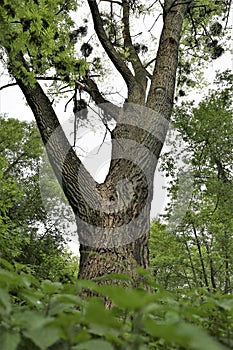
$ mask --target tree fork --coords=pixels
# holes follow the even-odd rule
[[[152,198],[153,178],[156,165],[146,154],[140,160],[149,170],[147,182],[136,168],[130,163],[126,164],[125,160],[112,158],[109,173],[105,182],[98,191],[98,185],[86,170],[68,142],[49,100],[38,83],[33,86],[26,85],[23,78],[15,77],[33,112],[50,160],[56,175],[77,218],[78,235],[81,239],[80,252],[80,263],[79,278],[93,278],[114,272],[119,273],[127,272],[133,274],[134,269],[138,266],[148,267],[149,263],[148,245],[150,216],[150,206]],[[183,20],[188,7],[187,3],[179,3],[174,0],[172,9],[166,14],[158,51],[156,62],[146,106],[153,109],[161,115],[161,119],[170,119],[174,94],[176,73],[178,61],[178,49]],[[96,32],[105,50],[114,64],[125,80],[128,87],[129,102],[140,105],[145,105],[145,90],[141,89],[136,79],[119,54],[107,39],[100,18],[96,1],[88,1],[93,17]],[[115,202],[118,208],[119,203],[124,202],[124,197],[116,199],[116,186],[118,181],[128,177],[132,184],[134,191],[133,199],[121,210],[116,210],[110,213],[100,206],[103,201],[111,208],[111,201]],[[158,158],[162,147],[162,142],[156,142],[152,141],[152,148],[147,151]],[[124,242],[119,240],[116,227],[127,237],[133,239]],[[127,130],[129,140],[134,139],[135,131],[133,127]],[[128,151],[134,158],[139,152],[136,146],[133,151],[130,146]],[[119,116],[113,135],[121,129]],[[97,99],[101,98],[97,89],[91,96]],[[136,227],[128,225],[134,219],[138,219]],[[115,141],[112,150],[112,155],[117,154]],[[82,185],[79,180],[80,169],[82,169]],[[22,59],[18,59],[25,69],[25,65]],[[91,208],[87,203],[86,199],[91,201]],[[139,144],[146,140],[140,139]],[[92,241],[89,245],[89,237]],[[144,144],[145,148],[149,145]]]

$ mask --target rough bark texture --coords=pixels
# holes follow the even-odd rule
[[[183,21],[188,7],[188,2],[178,1],[165,1],[164,12],[164,23],[148,98],[146,102],[147,73],[132,46],[129,24],[129,7],[127,1],[122,1],[123,11],[123,31],[124,45],[129,48],[130,57],[134,70],[134,75],[108,39],[104,30],[96,1],[88,1],[93,18],[96,33],[104,49],[125,80],[128,88],[128,102],[139,105],[149,107],[134,118],[140,108],[134,109],[130,103],[129,111],[108,104],[108,110],[113,111],[117,123],[112,135],[112,159],[108,175],[104,183],[100,185],[96,183],[84,167],[67,140],[49,100],[37,82],[34,87],[26,85],[23,79],[17,77],[17,81],[25,96],[27,101],[33,112],[50,160],[51,164],[69,202],[77,218],[77,227],[80,240],[80,259],[79,278],[86,279],[91,279],[111,273],[128,273],[133,274],[135,267],[140,266],[147,268],[149,263],[148,245],[150,217],[154,172],[162,147],[167,125],[163,122],[170,119],[172,108],[178,59],[178,50]],[[107,102],[101,95],[96,84],[89,77],[83,80],[83,87],[98,104]],[[159,117],[163,128],[161,138],[159,131]],[[125,184],[119,185],[123,180],[127,180]],[[21,56],[21,64],[25,66]],[[151,108],[154,112],[147,112]],[[127,118],[123,117],[126,112]]]

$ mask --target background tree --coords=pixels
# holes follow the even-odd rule
[[[86,26],[75,29],[69,13],[77,10],[77,3],[73,1],[63,3],[59,0],[32,1],[25,3],[17,0],[11,4],[3,0],[0,14],[1,28],[0,42],[3,49],[3,56],[9,71],[22,91],[34,115],[49,157],[51,164],[77,219],[78,232],[80,241],[80,278],[92,278],[111,272],[132,272],[137,265],[148,267],[149,212],[152,198],[153,178],[156,165],[155,159],[159,157],[166,132],[167,124],[171,116],[179,56],[186,52],[187,63],[182,56],[180,63],[181,77],[184,71],[188,75],[194,49],[196,59],[199,52],[206,51],[200,58],[219,57],[223,50],[213,36],[221,37],[225,31],[217,24],[214,31],[211,20],[222,16],[228,17],[231,1],[214,2],[210,1],[193,1],[166,0],[162,2],[153,1],[148,8],[147,2],[118,1],[106,2],[87,1],[93,20],[95,32],[105,53],[122,77],[127,87],[127,103],[122,108],[108,101],[101,92],[91,73],[91,65],[87,65],[87,58],[92,54],[92,48],[88,42],[84,43],[81,48],[83,59],[75,58],[74,39],[86,34]],[[112,158],[108,174],[104,182],[99,186],[85,169],[66,137],[48,97],[39,84],[37,80],[50,78],[54,78],[74,87],[74,112],[79,111],[85,104],[83,99],[77,99],[78,90],[84,90],[96,104],[100,104],[103,112],[103,123],[107,126],[107,119],[114,118],[115,128],[111,131],[112,147]],[[130,27],[132,18],[150,10],[154,5],[158,6],[163,23],[156,56],[154,52],[156,46],[151,47],[152,61],[144,63],[139,51],[145,52],[147,47],[135,42]],[[129,185],[119,191],[116,186],[125,179]],[[135,141],[136,145],[132,148],[132,143],[124,144],[125,139]],[[127,239],[127,244],[122,241],[121,230]],[[121,148],[128,157],[121,157]],[[140,145],[144,151],[139,157]],[[96,70],[98,60],[93,63]],[[129,204],[123,205],[126,198]]]
[[[151,224],[150,233],[149,247],[150,251],[150,268],[156,282],[167,290],[177,290],[177,287],[182,287],[186,286],[189,281],[189,276],[187,276],[187,256],[185,253],[183,245],[175,234],[170,233],[167,226],[164,222],[163,224],[158,220],[153,220]]]
[[[39,278],[49,278],[52,280],[72,278],[77,267],[73,270],[71,254],[66,251],[65,242],[66,239],[61,232],[58,223],[56,226],[52,213],[48,215],[45,209],[42,201],[40,192],[39,173],[40,165],[42,161],[43,146],[37,129],[35,123],[20,122],[12,118],[5,118],[1,115],[0,120],[0,175],[1,202],[0,223],[0,258],[15,264],[19,267],[28,269]],[[50,197],[54,197],[53,187],[51,186],[50,193]]]
[[[175,110],[174,122],[179,134],[179,139],[173,142],[173,150],[179,149],[180,137],[183,142],[182,152],[184,164],[188,165],[192,176],[190,183],[191,193],[186,192],[186,201],[185,210],[181,213],[184,208],[178,194],[183,185],[179,172],[179,165],[175,163],[182,155],[174,153],[173,164],[177,172],[170,188],[171,200],[167,214],[167,226],[156,222],[152,223],[152,232],[151,249],[155,254],[152,258],[152,267],[157,280],[168,288],[173,288],[176,280],[180,286],[187,286],[191,289],[198,287],[204,287],[211,292],[232,293],[232,277],[233,269],[231,257],[233,253],[232,236],[232,145],[233,126],[232,119],[232,74],[226,72],[217,76],[216,83],[218,91],[209,91],[209,95],[194,109],[193,103],[184,103]],[[156,277],[159,271],[161,276]],[[171,164],[171,152],[169,160]]]

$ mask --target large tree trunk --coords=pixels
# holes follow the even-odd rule
[[[79,277],[83,278],[99,276],[114,272],[121,273],[132,273],[138,265],[147,268],[149,264],[148,243],[150,223],[150,209],[152,197],[153,179],[158,157],[162,146],[167,128],[167,123],[161,122],[161,118],[156,118],[153,111],[143,107],[127,103],[124,107],[124,112],[112,134],[112,159],[109,172],[104,183],[97,186],[97,191],[100,195],[101,201],[97,217],[91,215],[95,214],[90,212],[90,220],[86,221],[78,220],[78,231],[82,244]],[[148,123],[144,123],[143,115]]]
[[[129,206],[125,206],[123,213],[118,210],[119,203],[114,205],[115,210],[113,214],[108,217],[104,227],[109,229],[104,231],[103,240],[113,242],[114,247],[110,248],[94,249],[86,244],[81,247],[81,256],[79,278],[95,277],[113,272],[132,272],[135,267],[140,266],[147,268],[149,264],[149,257],[148,246],[150,219],[150,208],[153,195],[153,176],[166,134],[172,109],[178,60],[178,50],[183,20],[188,7],[188,3],[177,5],[174,0],[165,2],[164,15],[164,26],[162,32],[152,81],[147,101],[140,66],[136,66],[135,73],[136,81],[128,82],[129,92],[128,101],[136,105],[125,104],[123,117],[117,119],[117,124],[112,136],[113,140],[112,149],[112,160],[106,181],[100,187],[107,200],[112,201],[116,200],[116,184],[123,179],[127,179],[133,185],[133,200]],[[95,8],[91,10],[94,17],[98,15]],[[138,104],[143,105],[143,101],[148,108],[139,107]],[[95,19],[95,29],[98,31],[98,23]],[[129,140],[135,140],[134,148]],[[115,66],[121,73],[122,67]],[[130,196],[125,189],[125,197]],[[133,60],[132,64],[136,65],[138,61]],[[93,228],[94,236],[98,236]],[[110,49],[109,53],[110,59],[112,53]],[[125,149],[122,156],[121,149]],[[123,144],[118,140],[124,140]],[[125,244],[128,238],[129,243]]]
[[[26,85],[24,80],[16,76],[17,81],[27,100],[33,112],[50,160],[53,169],[76,216],[78,234],[80,243],[80,257],[79,278],[86,279],[91,279],[111,273],[127,273],[134,274],[134,269],[138,266],[148,267],[149,263],[148,244],[150,220],[150,209],[153,192],[153,179],[156,166],[166,134],[171,113],[174,94],[179,43],[183,20],[188,6],[187,2],[165,1],[164,12],[164,25],[161,36],[155,67],[147,102],[145,80],[140,78],[143,70],[139,63],[136,67],[139,75],[133,76],[121,60],[115,64],[119,59],[118,54],[113,52],[111,47],[104,47],[114,63],[127,82],[128,90],[128,103],[122,109],[109,105],[108,108],[102,104],[101,108],[110,111],[114,111],[114,117],[117,123],[112,135],[112,158],[108,175],[104,183],[100,185],[96,183],[84,167],[67,140],[49,100],[38,83],[33,86]],[[87,90],[94,100],[104,102],[96,86],[92,81],[92,89]],[[93,15],[98,16],[95,0],[89,0],[89,4]],[[19,61],[27,69],[23,57],[19,56]],[[100,39],[105,42],[104,33],[100,32]],[[101,24],[96,22],[95,26],[97,31]],[[125,1],[125,17],[128,12]],[[130,39],[125,32],[126,40]]]

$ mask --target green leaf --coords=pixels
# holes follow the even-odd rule
[[[0,270],[0,284],[5,284],[7,286],[18,286],[22,284],[22,282],[18,275],[14,272],[1,269]]]
[[[191,325],[181,322],[174,324],[159,324],[153,320],[147,318],[143,323],[146,330],[153,336],[165,339],[166,341],[174,343],[184,347],[188,347],[192,349],[199,350],[204,350],[208,349],[215,350],[226,350],[224,347],[212,339],[209,335],[199,328],[193,325]]]
[[[99,303],[95,303],[97,302],[94,300],[90,300],[86,310],[85,317],[85,322],[92,324],[102,325],[114,328],[119,328],[120,324],[120,323],[117,319],[112,316],[111,310],[106,310],[103,304]]]
[[[112,300],[114,304],[124,309],[129,310],[139,310],[143,308],[147,305],[154,301],[159,300],[160,300],[161,296],[160,294],[151,294],[142,289],[125,288],[121,286],[116,286],[102,285],[104,286],[99,286],[95,289],[102,295],[109,297],[111,301]],[[165,291],[163,296],[165,296]],[[174,303],[174,298],[173,301]]]
[[[64,312],[59,315],[58,314],[54,320],[53,325],[58,328],[62,330],[63,330],[65,335],[70,332],[66,332],[73,328],[73,326],[75,326],[81,323],[82,317],[82,316],[77,310],[73,310],[73,312],[72,313],[68,313]]]
[[[86,342],[72,347],[72,350],[114,350],[113,346],[110,343],[103,340],[90,340]]]
[[[231,295],[231,299],[224,299],[217,302],[217,304],[218,306],[226,311],[233,311],[233,298]]]
[[[0,346],[2,350],[16,350],[18,345],[20,341],[20,336],[18,332],[11,332],[7,330],[1,330],[0,328]]]
[[[23,332],[24,336],[32,340],[34,344],[38,346],[40,350],[45,350],[50,346],[57,342],[60,338],[60,334],[59,330],[47,325],[46,327],[34,329],[31,329]]]
[[[171,324],[176,323],[180,320],[180,318],[179,314],[173,311],[168,311],[165,315],[165,319],[167,323]]]
[[[53,295],[50,301],[50,305],[49,314],[52,315],[60,314],[65,311],[72,311],[75,307],[80,306],[82,306],[83,302],[78,296],[66,294],[56,294],[58,295]]]
[[[11,311],[11,302],[9,294],[4,290],[2,289],[0,289],[0,306],[1,304],[4,308],[7,314],[9,314]]]
[[[53,322],[53,318],[49,317],[45,317],[45,315],[41,312],[36,311],[32,310],[18,310],[20,311],[13,313],[14,326],[19,326],[25,328],[23,329],[32,330],[39,330],[47,326],[48,326]]]
[[[62,286],[62,284],[58,282],[51,282],[50,280],[46,280],[44,281],[43,281],[41,286],[43,291],[46,293],[51,294],[57,293],[61,290]]]
[[[85,329],[81,329],[80,331],[76,331],[74,336],[73,336],[72,341],[75,345],[75,343],[80,343],[85,342],[89,340],[91,336],[87,330]]]
[[[0,265],[1,265],[5,268],[6,268],[10,271],[14,271],[14,266],[11,264],[6,260],[2,258],[0,258]]]
[[[22,280],[23,280],[25,285],[28,287],[31,287],[29,286],[33,285],[37,287],[41,286],[40,285],[39,281],[32,275],[24,273],[21,273]]]
[[[41,290],[35,290],[29,289],[27,290],[22,290],[20,293],[21,297],[25,300],[30,304],[37,307],[37,308],[41,308],[42,306],[41,298],[42,299],[44,295]]]

